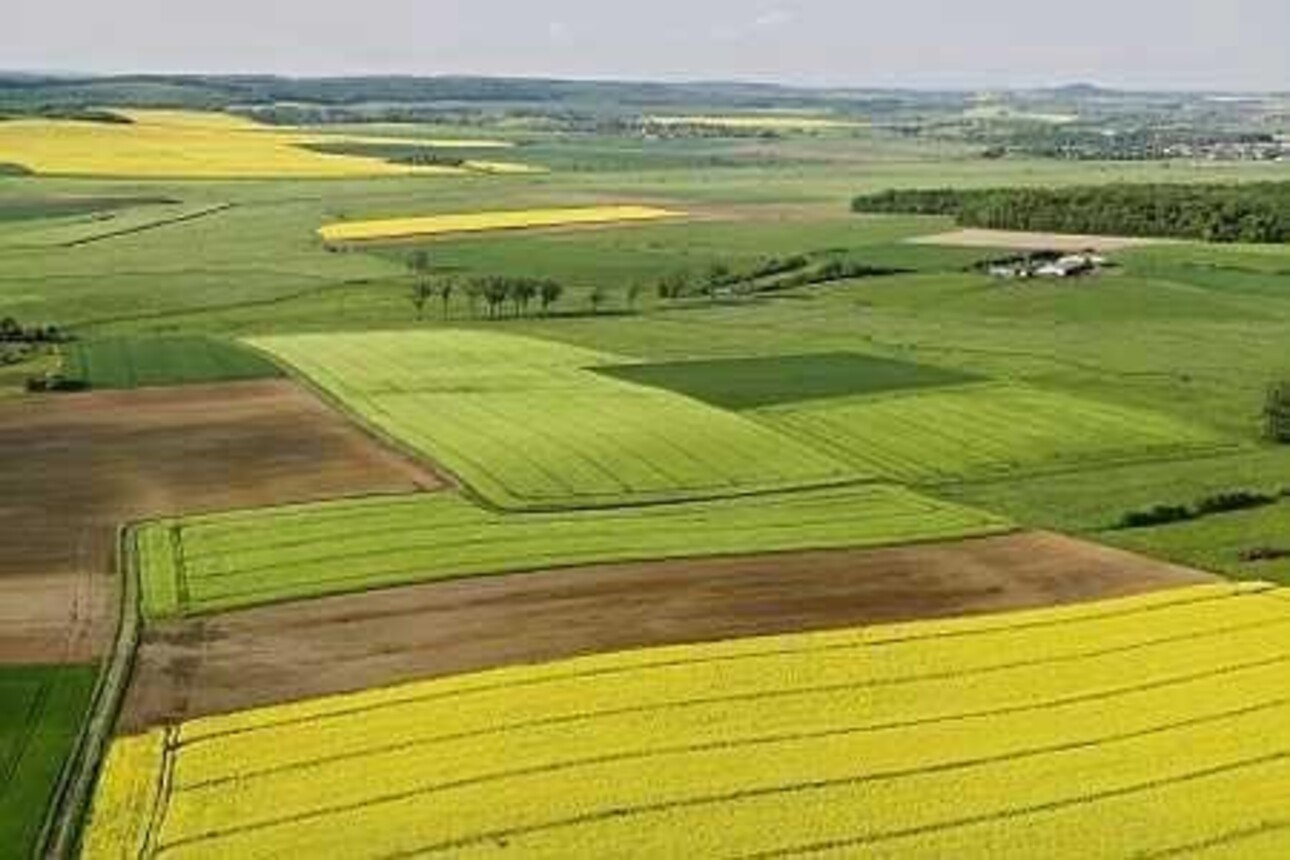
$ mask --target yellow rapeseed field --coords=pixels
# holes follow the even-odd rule
[[[804,634],[647,650],[481,673],[203,719],[116,742],[105,767],[85,843],[86,857],[483,856],[550,857],[758,857],[825,856],[990,858],[1170,856],[1195,845],[1241,857],[1285,857],[1290,849],[1290,605],[1284,593],[1265,586],[1212,585],[1080,606],[951,621]]]
[[[478,212],[338,223],[326,225],[318,231],[324,240],[330,242],[360,241],[500,230],[654,220],[678,217],[684,213],[656,207],[626,205]]]
[[[466,162],[462,167],[398,165],[376,158],[318,153],[303,147],[309,143],[408,143],[456,148],[479,145],[485,142],[351,137],[268,126],[226,114],[179,111],[132,110],[119,112],[133,121],[127,124],[47,119],[23,119],[0,122],[0,163],[15,163],[39,174],[109,177],[180,178],[313,178],[424,174],[455,174],[528,170],[524,166]]]

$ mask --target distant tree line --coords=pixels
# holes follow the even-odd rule
[[[719,262],[714,263],[704,272],[696,275],[688,271],[667,273],[657,282],[657,294],[660,299],[669,300],[703,297],[710,299],[760,294],[839,281],[904,273],[906,270],[877,266],[835,255],[815,256],[800,254],[786,257],[769,257],[742,268]]]
[[[952,215],[961,226],[997,229],[1182,238],[1218,242],[1281,243],[1290,241],[1290,182],[1231,185],[1127,184],[1050,189],[1040,188],[1009,188],[976,190],[936,189],[890,190],[853,199],[854,212]]]

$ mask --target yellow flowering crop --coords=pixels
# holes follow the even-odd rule
[[[330,224],[320,228],[319,233],[325,241],[336,242],[402,238],[471,232],[617,222],[654,220],[677,217],[683,213],[656,207],[622,205],[462,213]],[[500,166],[492,164],[491,169],[495,170]]]
[[[158,734],[118,741],[108,761],[86,843],[88,856],[263,857],[301,856],[586,857],[829,856],[922,857],[1135,856],[1205,844],[1230,848],[1233,856],[1285,856],[1290,847],[1283,803],[1290,789],[1290,604],[1279,591],[1216,585],[1055,610],[647,650],[475,674],[190,721],[164,741]]]
[[[18,119],[0,123],[0,163],[15,163],[39,174],[115,177],[235,178],[303,178],[490,173],[503,172],[495,165],[470,166],[400,165],[377,158],[320,153],[306,148],[306,144],[360,142],[405,143],[452,146],[480,144],[476,141],[422,141],[414,139],[358,138],[312,132],[297,128],[269,126],[226,114],[179,111],[119,111],[133,122],[113,123],[48,119]],[[513,171],[527,168],[507,165]]]

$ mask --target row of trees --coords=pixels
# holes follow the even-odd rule
[[[434,275],[428,253],[418,250],[408,257],[407,266],[414,277],[410,297],[419,321],[424,319],[428,306],[437,299],[444,319],[449,318],[454,297],[460,296],[465,299],[471,318],[479,318],[498,319],[509,316],[518,317],[529,315],[535,307],[542,316],[550,315],[565,294],[565,285],[554,279],[494,275],[465,278]],[[593,313],[599,313],[608,305],[610,294],[602,287],[596,286],[586,294],[587,307]],[[640,285],[633,285],[624,292],[626,308],[634,310],[641,291]]]
[[[941,189],[892,190],[854,198],[852,207],[855,212],[951,215],[963,226],[999,229],[1170,237],[1220,242],[1281,243],[1290,241],[1290,182],[1232,185],[1136,184],[1073,187],[1060,189],[1026,188],[971,190]]]
[[[0,319],[0,343],[23,343],[27,344],[58,343],[63,342],[69,338],[57,325],[43,325],[27,326],[22,324],[15,318],[10,315]]]

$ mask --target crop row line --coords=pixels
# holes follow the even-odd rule
[[[738,802],[754,798],[830,788],[887,782],[925,775],[952,773],[982,767],[1119,744],[1197,727],[1221,724],[1245,716],[1277,710],[1286,706],[1287,700],[1282,698],[1216,714],[1190,718],[1126,732],[938,763],[801,782],[791,782],[696,797],[598,810],[547,822],[459,837],[419,848],[416,853],[459,849],[483,842],[502,840],[597,822],[603,820]],[[438,783],[389,793],[355,803],[335,804],[237,826],[210,829],[163,844],[162,849],[171,849],[328,817],[395,803],[461,787],[452,783]],[[477,780],[463,780],[464,785],[474,784]],[[1279,757],[1290,757],[1290,752],[1282,751]]]
[[[447,851],[454,851],[480,844],[503,841],[606,821],[735,803],[762,798],[813,792],[908,778],[912,776],[944,773],[1111,745],[1194,726],[1182,725],[1176,728],[1170,726],[1028,751],[947,763],[935,767],[807,781],[726,792],[718,795],[611,808],[536,824],[490,831],[424,845],[412,850],[384,855],[380,860],[391,860]],[[1066,798],[957,819],[844,839],[831,840],[769,852],[746,855],[746,860],[780,857],[893,840],[998,820],[1004,820],[1133,794],[1290,759],[1290,750],[1279,751],[1172,776],[1070,798]]]
[[[609,763],[755,747],[886,732],[1055,710],[1095,702],[1105,702],[1138,694],[1186,686],[1285,663],[1287,658],[1171,677],[1154,681],[1012,705],[878,723],[843,725],[809,731],[782,732],[677,745],[653,747],[626,752],[547,762],[541,765],[493,772],[446,784],[448,788],[499,781],[535,774],[556,772]],[[218,788],[231,783],[243,785],[255,779],[332,764],[486,736],[498,732],[485,730],[472,731],[393,744],[252,771],[243,771],[178,787],[174,793],[182,794]],[[575,721],[575,717],[568,719],[555,719],[541,724],[542,729]],[[1269,707],[1290,705],[1290,699],[1280,698],[1267,703]]]
[[[6,760],[0,760],[3,767],[0,771],[0,796],[4,793],[14,778],[34,737],[51,694],[51,681],[46,679],[38,683],[29,703],[22,725],[21,731]]]
[[[936,833],[999,821],[1004,821],[1082,806],[1189,783],[1290,760],[1290,751],[1279,750],[1268,754],[1250,757],[1179,775],[1141,782],[1135,784],[1074,797],[1029,805],[996,812],[964,817],[950,821],[883,832],[877,834],[835,839],[770,851],[741,855],[738,860],[769,860],[874,844]]]
[[[1047,659],[1042,658],[984,667],[966,672],[945,672],[885,679],[864,679],[859,681],[696,697],[518,721],[448,736],[452,740],[507,733],[523,729],[590,721],[630,715],[691,708],[714,704],[769,700],[843,691],[900,687],[907,684],[975,677],[1020,669],[1068,663],[1078,663],[1098,657],[1123,654],[1163,644],[1173,644],[1184,638],[1197,639],[1228,636],[1234,631],[1230,628],[1189,637],[1163,638],[1146,646],[1136,644]],[[185,747],[214,742],[228,737],[276,730],[280,728],[315,723],[393,708],[444,700],[476,692],[472,690],[441,693],[403,699],[395,703],[386,702],[339,711],[212,733],[180,741]],[[1281,654],[1258,660],[1205,670],[1212,675],[1229,674],[1290,661],[1290,655]],[[479,692],[496,692],[537,685],[515,683],[478,689]],[[1240,629],[1260,629],[1272,624],[1267,623]]]

